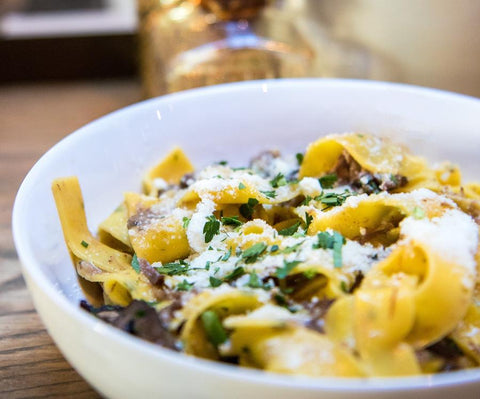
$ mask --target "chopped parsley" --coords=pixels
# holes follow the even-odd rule
[[[243,222],[239,220],[238,216],[234,216],[230,217],[223,217],[221,218],[221,222],[225,225],[230,225],[236,227],[237,227],[243,224]]]
[[[155,267],[155,270],[162,274],[166,274],[170,276],[177,275],[183,275],[187,273],[189,269],[189,265],[185,261],[181,260],[180,261],[171,263],[167,263],[163,265],[160,267]]]
[[[340,289],[345,293],[349,293],[349,290],[345,281],[341,281],[340,285]]]
[[[345,242],[344,238],[339,232],[334,231],[333,233],[325,232],[321,232],[317,234],[317,243],[313,244],[313,248],[329,249],[333,249],[333,259],[334,267],[342,267],[342,247]]]
[[[183,223],[182,225],[184,229],[187,229],[190,222],[190,218],[187,217],[183,217],[182,221]]]
[[[285,260],[284,259],[284,263],[283,267],[277,268],[277,269],[274,275],[280,279],[282,279],[286,278],[289,273],[300,263],[302,262],[298,261],[293,261],[289,262]]]
[[[138,273],[140,273],[140,267],[137,256],[138,255],[134,254],[131,261],[131,265],[134,270]]]
[[[280,251],[282,252],[280,253],[286,254],[293,253],[291,252],[296,252],[302,244],[303,244],[304,240],[299,242],[298,243],[291,246],[289,246]]]
[[[258,258],[267,248],[267,244],[261,242],[253,245],[244,251],[241,255],[242,258],[245,262],[247,264],[256,262]]]
[[[302,153],[297,153],[296,155],[296,159],[299,166],[303,163],[304,158],[304,154]]]
[[[283,236],[290,236],[297,232],[299,225],[300,227],[300,223],[298,220],[296,223],[290,226],[279,231],[278,233]]]
[[[232,252],[232,248],[230,246],[229,251],[230,252],[225,253],[225,255],[220,259],[223,261],[227,261],[230,257]]]
[[[272,252],[272,253],[277,251],[279,250],[279,246],[276,244],[275,244],[270,248],[270,252]]]
[[[332,188],[334,184],[337,180],[338,178],[336,174],[334,173],[330,174],[328,174],[323,176],[318,179],[322,189],[327,189]]]
[[[242,190],[246,188],[246,187],[241,181],[238,186],[239,189]]]
[[[215,235],[219,233],[220,226],[220,222],[216,219],[214,215],[211,215],[207,217],[207,221],[204,226],[203,231],[204,236],[205,234],[205,243],[207,243],[211,241]]]
[[[220,286],[223,282],[223,281],[212,276],[211,277],[210,275],[209,280],[211,287],[215,287],[213,288]]]
[[[313,220],[313,216],[309,215],[306,211],[305,213],[305,232],[307,232],[309,227]]]
[[[217,163],[220,165],[225,166],[229,163],[227,161],[223,160],[222,160]]]
[[[89,245],[86,241],[82,240],[81,243],[82,246],[86,248],[88,248]]]
[[[236,267],[230,274],[226,275],[223,279],[223,281],[228,282],[235,280],[245,274],[245,270],[241,265],[240,267]]]
[[[176,289],[179,291],[190,291],[192,288],[194,284],[195,283],[189,283],[185,278],[181,283],[177,284]]]
[[[227,334],[216,312],[210,310],[204,312],[200,317],[206,334],[209,341],[215,346],[217,346],[225,342],[228,338]]]
[[[270,181],[270,185],[274,188],[277,188],[286,185],[287,183],[285,176],[281,173],[279,173]]]
[[[241,215],[247,219],[251,218],[253,214],[254,208],[260,202],[255,198],[249,198],[246,204],[242,204],[239,209]]]
[[[277,194],[276,193],[273,189],[272,191],[260,191],[262,194],[269,198],[275,198]]]
[[[316,201],[320,201],[321,203],[327,205],[321,210],[325,210],[335,206],[339,206],[343,204],[349,196],[354,195],[349,191],[347,190],[342,193],[323,193],[316,197],[315,198]]]
[[[264,284],[255,272],[253,272],[249,274],[249,280],[247,284],[248,287],[253,288],[264,288]]]

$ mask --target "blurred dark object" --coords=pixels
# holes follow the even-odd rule
[[[45,38],[37,39],[0,40],[0,82],[44,80],[59,79],[94,78],[134,76],[137,70],[135,57],[136,51],[135,36],[131,34],[123,35],[110,35],[79,37]]]
[[[133,76],[137,73],[136,60],[137,51],[135,35],[136,25],[133,1],[89,0],[20,0],[8,2],[8,7],[0,8],[0,83],[18,81],[108,78]]]

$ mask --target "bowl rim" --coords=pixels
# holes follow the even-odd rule
[[[296,78],[292,79],[279,79],[259,80],[224,84],[187,90],[141,101],[109,113],[86,124],[63,138],[41,156],[27,174],[19,187],[14,203],[12,215],[12,231],[15,245],[24,276],[31,277],[42,293],[57,305],[62,312],[68,312],[88,329],[96,334],[106,335],[117,344],[139,352],[144,356],[153,357],[157,361],[168,361],[196,370],[213,373],[217,376],[270,386],[295,388],[301,390],[373,392],[395,390],[402,391],[455,385],[480,381],[480,368],[455,371],[440,374],[400,377],[364,377],[360,378],[324,377],[314,378],[265,372],[194,357],[172,351],[130,335],[92,316],[70,301],[54,287],[37,265],[39,263],[30,249],[22,231],[22,209],[27,200],[29,189],[41,172],[43,164],[57,152],[72,141],[79,140],[100,122],[112,120],[123,114],[135,114],[138,110],[149,106],[153,103],[175,102],[194,97],[220,96],[226,93],[247,92],[264,92],[270,88],[293,89],[301,87],[311,87],[318,90],[325,88],[339,88],[357,90],[374,90],[378,91],[391,90],[413,95],[474,104],[480,109],[480,99],[462,94],[431,88],[421,87],[407,84],[349,79]],[[101,329],[95,328],[99,324],[103,325]]]

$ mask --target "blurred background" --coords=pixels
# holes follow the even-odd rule
[[[77,79],[142,78],[144,96],[152,96],[183,89],[228,81],[275,77],[307,76],[350,77],[405,82],[480,96],[480,0],[404,0],[400,1],[366,0],[1,0],[0,5],[0,83],[7,84],[14,82]]]
[[[402,82],[443,89],[480,97],[480,0],[134,0],[0,0],[0,351],[2,358],[0,369],[0,397],[45,397],[100,398],[65,360],[51,340],[35,311],[21,275],[19,262],[12,240],[10,215],[16,192],[24,176],[41,155],[69,133],[100,116],[145,98],[194,87],[241,80],[306,76],[359,78]]]

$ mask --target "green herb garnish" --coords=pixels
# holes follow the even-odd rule
[[[318,179],[322,189],[327,189],[332,188],[334,184],[337,180],[338,178],[336,174],[334,173],[330,174],[328,174],[323,176]]]
[[[279,250],[279,246],[276,244],[275,244],[270,248],[270,252],[272,252],[272,253],[277,251]]]
[[[284,259],[284,266],[276,270],[275,275],[277,278],[282,279],[286,278],[289,273],[300,263],[302,262],[298,261],[294,261],[288,262]]]
[[[155,267],[155,270],[162,274],[166,274],[170,276],[177,275],[182,275],[187,273],[189,269],[189,265],[185,261],[181,260],[180,261],[171,263],[167,263],[163,265],[160,267]]]
[[[305,213],[305,232],[307,232],[309,227],[313,220],[313,216],[309,215],[306,211]]]
[[[230,246],[229,251],[230,252],[225,253],[225,255],[220,259],[223,261],[227,261],[230,257],[232,252],[232,248]]]
[[[263,288],[264,286],[262,282],[256,273],[253,272],[249,274],[249,280],[247,284],[248,287],[253,288]]]
[[[261,242],[253,245],[244,251],[241,255],[242,258],[245,262],[247,264],[256,262],[259,256],[266,250],[267,246],[268,245],[262,242]]]
[[[220,226],[220,222],[216,219],[214,215],[211,215],[207,217],[207,221],[204,226],[203,231],[204,236],[205,234],[205,243],[207,243],[211,241],[215,235],[219,233]]]
[[[183,220],[183,228],[186,229],[187,229],[190,222],[190,218],[187,217],[183,217],[182,222]]]
[[[254,207],[260,202],[255,198],[249,198],[246,204],[242,204],[239,209],[241,215],[247,219],[250,219],[252,216],[254,211]]]
[[[131,265],[134,270],[138,273],[140,273],[140,267],[137,256],[138,255],[134,254],[131,261]]]
[[[283,236],[290,236],[294,234],[298,229],[299,225],[300,227],[300,223],[298,220],[296,223],[290,226],[279,231],[278,233]]]
[[[226,282],[230,282],[237,279],[238,278],[245,274],[245,270],[241,265],[240,267],[236,267],[230,274],[227,275],[222,279]]]
[[[346,190],[345,192],[341,193],[323,193],[316,197],[315,198],[316,201],[319,201],[327,206],[321,210],[325,210],[335,206],[339,206],[343,204],[349,196],[353,195],[350,191]]]
[[[88,248],[89,245],[86,241],[82,240],[81,243],[82,246],[86,248]]]
[[[229,225],[237,227],[243,224],[243,222],[239,220],[238,216],[233,216],[231,217],[223,217],[221,218],[221,222],[225,225]]]
[[[304,158],[304,154],[302,153],[297,153],[296,156],[297,162],[299,166],[303,163]]]
[[[284,175],[282,173],[278,173],[270,182],[270,184],[273,188],[277,188],[283,186],[287,184],[287,182]]]
[[[192,288],[194,284],[195,283],[189,283],[185,278],[181,283],[177,284],[176,288],[178,292],[179,291],[190,291]]]
[[[242,190],[246,188],[246,187],[241,181],[238,186],[239,189]]]
[[[286,254],[293,253],[291,252],[296,252],[301,245],[302,245],[304,241],[302,241],[295,244],[287,247],[282,250],[281,249],[281,253]]]
[[[317,275],[317,271],[314,269],[308,269],[304,271],[303,274],[307,279],[311,279]]]
[[[334,231],[333,234],[328,232],[321,232],[317,234],[317,243],[313,244],[313,248],[329,249],[333,249],[333,262],[335,267],[342,267],[342,247],[345,242],[344,238],[339,232]]]
[[[277,194],[276,193],[274,190],[270,191],[261,191],[261,190],[259,191],[267,197],[270,198],[275,198]]]
[[[221,323],[221,322],[217,314],[213,311],[207,311],[201,314],[201,318],[202,324],[208,339],[215,347],[225,342],[228,338],[227,334]]]
[[[216,287],[220,286],[223,282],[223,281],[212,276],[211,277],[210,275],[209,280],[211,287]]]

